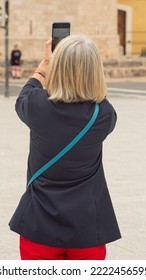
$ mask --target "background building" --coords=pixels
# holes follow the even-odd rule
[[[25,0],[9,0],[10,9],[9,24],[9,52],[12,49],[14,44],[17,43],[22,51],[22,59],[25,60],[40,59],[42,56],[44,43],[49,37],[51,33],[51,26],[53,21],[71,21],[71,33],[83,33],[92,37],[99,47],[104,58],[114,58],[119,56],[119,38],[117,32],[117,0],[82,0],[78,1],[66,0],[43,0],[39,1]],[[4,58],[4,30],[0,28],[0,59]],[[0,5],[4,12],[4,0],[0,0]]]
[[[121,45],[123,49],[123,53],[127,55],[131,54],[134,55],[146,55],[146,1],[144,0],[118,0],[118,31],[120,38],[120,45]]]

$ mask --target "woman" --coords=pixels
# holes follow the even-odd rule
[[[20,63],[21,55],[22,55],[17,44],[16,45],[15,43],[14,48],[11,53],[11,70],[12,78],[19,78],[17,79],[21,78],[21,70]]]
[[[51,39],[46,43],[44,59],[40,63],[33,76],[26,84],[22,90],[16,102],[16,110],[19,117],[30,129],[30,150],[29,154],[27,180],[29,184],[10,222],[10,229],[20,234],[20,247],[21,259],[61,259],[72,260],[79,259],[84,260],[105,259],[106,253],[106,244],[120,238],[120,233],[108,191],[102,164],[102,144],[108,134],[113,131],[116,121],[116,112],[106,98],[106,86],[101,58],[93,40],[83,35],[72,35],[62,40],[51,54]],[[96,103],[99,103],[99,113],[92,126],[77,144],[61,158],[37,177],[31,181],[31,177],[43,166],[66,148],[71,141],[78,135],[91,119]],[[46,90],[42,88],[46,84]]]

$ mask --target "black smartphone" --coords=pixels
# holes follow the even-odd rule
[[[68,22],[54,22],[52,25],[52,52],[53,52],[57,44],[64,38],[70,35],[70,23]]]

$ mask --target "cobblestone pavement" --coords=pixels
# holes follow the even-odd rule
[[[122,235],[122,239],[107,245],[107,259],[120,260],[146,259],[146,178],[145,168],[146,164],[146,97],[144,96],[121,95],[115,97],[112,95],[108,97],[115,107],[118,114],[118,122],[115,131],[106,140],[104,144],[104,151],[103,156],[104,160],[105,172],[109,187],[110,192]],[[27,128],[18,118],[15,113],[14,106],[16,97],[6,98],[0,95],[0,127],[1,131],[0,144],[0,175],[1,181],[0,194],[0,259],[9,260],[19,259],[19,236],[9,230],[8,223],[16,207],[21,196],[25,189],[25,181],[27,161],[29,132]]]

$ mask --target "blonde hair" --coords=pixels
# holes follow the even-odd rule
[[[102,60],[98,50],[95,44],[91,39],[84,35],[71,35],[60,41],[60,42],[55,49],[50,59],[46,79],[46,89],[48,93],[50,99],[56,101],[62,101],[67,103],[74,102],[81,102],[90,100],[99,103],[105,98],[106,94],[106,85],[103,68]]]

